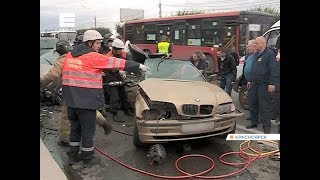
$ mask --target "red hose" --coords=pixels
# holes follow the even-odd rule
[[[182,179],[194,177],[205,179],[213,179],[229,177],[241,172],[242,171],[246,169],[249,165],[249,164],[261,156],[259,155],[251,159],[250,156],[244,153],[244,150],[254,147],[249,146],[247,147],[242,149],[238,152],[231,152],[225,153],[220,157],[220,161],[225,164],[227,165],[234,166],[245,165],[241,169],[231,173],[223,175],[211,176],[201,176],[211,171],[214,167],[214,161],[209,157],[204,155],[198,154],[196,154],[186,155],[179,158],[175,161],[175,168],[181,173],[185,175],[183,176],[167,176],[159,175],[144,171],[130,166],[112,157],[105,153],[101,150],[99,148],[95,147],[96,150],[106,157],[110,159],[127,168],[140,173],[143,174],[154,177],[158,178],[169,179]],[[196,174],[191,174],[180,169],[179,165],[179,161],[186,158],[190,158],[188,157],[198,157],[202,158],[207,159],[211,162],[211,166],[207,169],[203,171]],[[240,163],[232,163],[224,161],[223,158],[224,157],[233,154],[239,154],[241,158],[245,158],[242,156],[245,155],[247,160],[246,162]]]

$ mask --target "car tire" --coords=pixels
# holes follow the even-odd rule
[[[248,86],[245,85],[241,86],[241,87],[239,91],[239,102],[241,106],[242,108],[243,106],[243,109],[247,110],[249,109],[248,100],[248,94],[247,87]]]

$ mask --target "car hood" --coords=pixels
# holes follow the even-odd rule
[[[215,85],[208,82],[192,81],[184,81],[164,79],[157,79],[151,78],[143,81],[139,83],[139,85],[147,95],[150,99],[152,101],[168,102],[176,105],[189,104],[208,104],[216,106],[216,105],[228,102],[232,102],[231,97],[224,91],[219,87]]]
[[[47,74],[49,70],[53,67],[52,65],[42,64],[40,64],[40,78],[41,78],[46,74]]]

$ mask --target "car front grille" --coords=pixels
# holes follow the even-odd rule
[[[182,113],[186,115],[197,115],[198,113],[198,107],[197,105],[189,104],[185,104],[183,105],[182,106]]]
[[[210,115],[212,113],[213,109],[213,105],[200,105],[200,115]]]

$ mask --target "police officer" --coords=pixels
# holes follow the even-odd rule
[[[249,107],[257,110],[264,130],[264,134],[269,134],[270,130],[272,114],[271,94],[275,89],[276,78],[277,74],[276,69],[276,55],[274,51],[269,48],[266,48],[266,41],[264,37],[260,36],[255,39],[255,47],[257,51],[254,55],[251,67],[250,80],[247,85],[249,89],[248,88],[248,93],[250,101]],[[249,129],[252,128],[257,127],[258,117],[256,116],[251,116],[251,124],[245,127]]]
[[[161,42],[158,43],[157,46],[156,52],[159,53],[164,53],[169,56],[170,56],[172,52],[171,51],[171,46],[169,42],[167,42],[168,37],[164,35],[162,35],[161,38]]]
[[[58,86],[57,89],[60,89],[61,85],[62,67],[62,62],[67,53],[71,50],[71,46],[70,45],[67,41],[62,40],[58,42],[57,42],[55,47],[55,51],[60,55],[54,65],[49,71],[42,79],[40,82],[41,85],[40,90],[41,92],[45,88],[52,82],[57,82]],[[70,123],[67,112],[67,106],[63,105],[62,104],[61,110],[62,108],[61,117],[61,118],[59,122],[59,138],[58,145],[62,146],[66,146],[69,145]],[[102,115],[97,110],[97,117],[96,121],[99,126],[104,128],[105,134],[107,135],[111,132],[112,128],[112,127]]]
[[[139,69],[145,71],[150,68],[136,62],[112,57],[112,58],[99,54],[98,51],[101,45],[102,36],[97,30],[87,30],[83,36],[83,43],[77,46],[75,46],[71,52],[67,54],[63,61],[62,70],[62,101],[67,105],[68,117],[71,123],[71,128],[68,155],[70,165],[74,164],[80,160],[78,154],[81,144],[81,157],[84,167],[89,167],[92,165],[100,163],[101,159],[95,156],[94,155],[94,150],[93,139],[96,127],[95,128],[96,110],[104,107],[104,101],[102,87],[102,69],[117,69],[132,72],[139,72]]]
[[[223,47],[219,47],[217,51],[218,57],[218,75],[220,79],[220,87],[227,92],[228,95],[231,96],[232,86],[232,80],[233,82],[236,78],[237,73],[236,62],[234,58],[228,51],[228,50]]]
[[[103,37],[103,39],[101,43],[101,47],[99,48],[99,52],[100,54],[104,54],[104,55],[111,51],[111,45],[114,39],[115,38],[111,38],[112,34],[109,33],[107,34]]]
[[[128,101],[128,99],[124,86],[117,86],[107,85],[106,88],[107,88],[107,92],[109,95],[110,110],[109,110],[112,115],[113,121],[118,122],[124,122],[118,118],[117,111],[120,107],[120,103],[125,114],[130,116],[133,115],[133,108],[129,106],[130,104]],[[112,49],[113,50],[106,54],[107,57],[115,57],[123,59],[126,59],[126,54],[123,49],[125,48],[123,41],[119,39],[114,39],[111,46]],[[120,74],[119,70],[107,70],[103,72],[105,72],[104,81],[107,84],[113,83],[115,84],[118,82],[122,81],[122,75],[125,73],[123,72]]]

